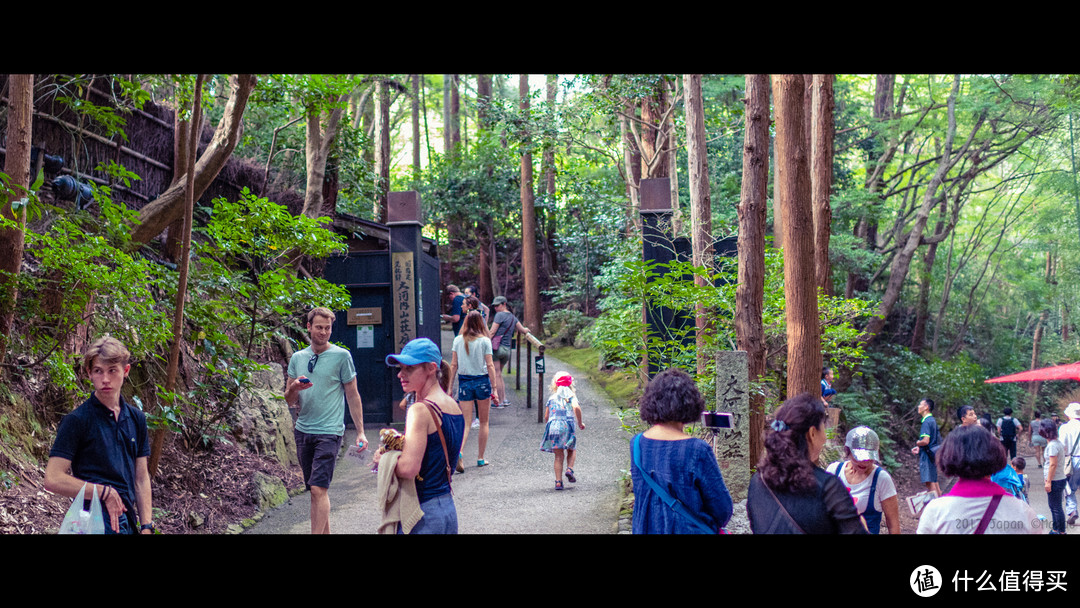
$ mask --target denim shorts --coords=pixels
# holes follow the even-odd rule
[[[488,375],[458,375],[458,388],[457,401],[477,401],[489,399],[492,393],[492,389]]]
[[[297,447],[297,454],[303,473],[306,486],[309,491],[312,486],[328,488],[331,482],[343,436],[322,434],[309,434],[294,430],[294,435]]]
[[[450,492],[423,501],[420,506],[424,514],[418,523],[411,529],[410,534],[458,534],[458,523],[455,503]],[[399,523],[397,531],[398,535],[404,533]]]

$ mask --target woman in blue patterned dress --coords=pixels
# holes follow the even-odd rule
[[[577,482],[573,469],[577,451],[576,444],[575,421],[579,429],[584,430],[582,411],[578,403],[571,375],[566,372],[558,372],[554,377],[550,388],[552,395],[547,401],[545,415],[546,426],[540,450],[555,454],[554,470],[556,478],[555,490],[563,490],[563,469],[564,455],[566,464],[565,475],[570,482]]]
[[[685,425],[699,421],[705,408],[705,403],[693,380],[683,371],[673,368],[660,373],[649,382],[639,404],[640,417],[650,428],[634,437],[631,444],[634,503],[632,523],[633,534],[716,534],[721,532],[733,514],[733,504],[711,446],[701,439],[693,437],[685,432]]]

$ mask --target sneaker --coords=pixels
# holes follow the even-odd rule
[[[1078,518],[1078,514],[1076,513],[1072,513],[1074,514],[1069,515],[1067,520],[1067,524],[1070,525],[1075,525],[1076,522]]]
[[[480,427],[480,423],[478,419],[479,418],[474,418],[473,423],[472,421],[471,428],[474,429],[479,429]]]

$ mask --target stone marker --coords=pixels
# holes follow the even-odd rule
[[[746,498],[751,475],[749,457],[749,406],[748,383],[748,360],[746,351],[726,351],[718,353],[716,361],[716,411],[732,413],[732,427],[724,429],[712,429],[709,433],[713,436],[714,451],[725,482],[733,501],[737,503]]]

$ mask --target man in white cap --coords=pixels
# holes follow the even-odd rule
[[[1080,403],[1071,402],[1065,410],[1065,414],[1070,420],[1059,428],[1059,440],[1065,447],[1071,459],[1072,471],[1077,471],[1080,466],[1080,430]],[[1077,520],[1078,516],[1076,496],[1077,485],[1074,479],[1079,476],[1073,472],[1068,478],[1071,492],[1066,495],[1066,507],[1067,523],[1072,526]]]

